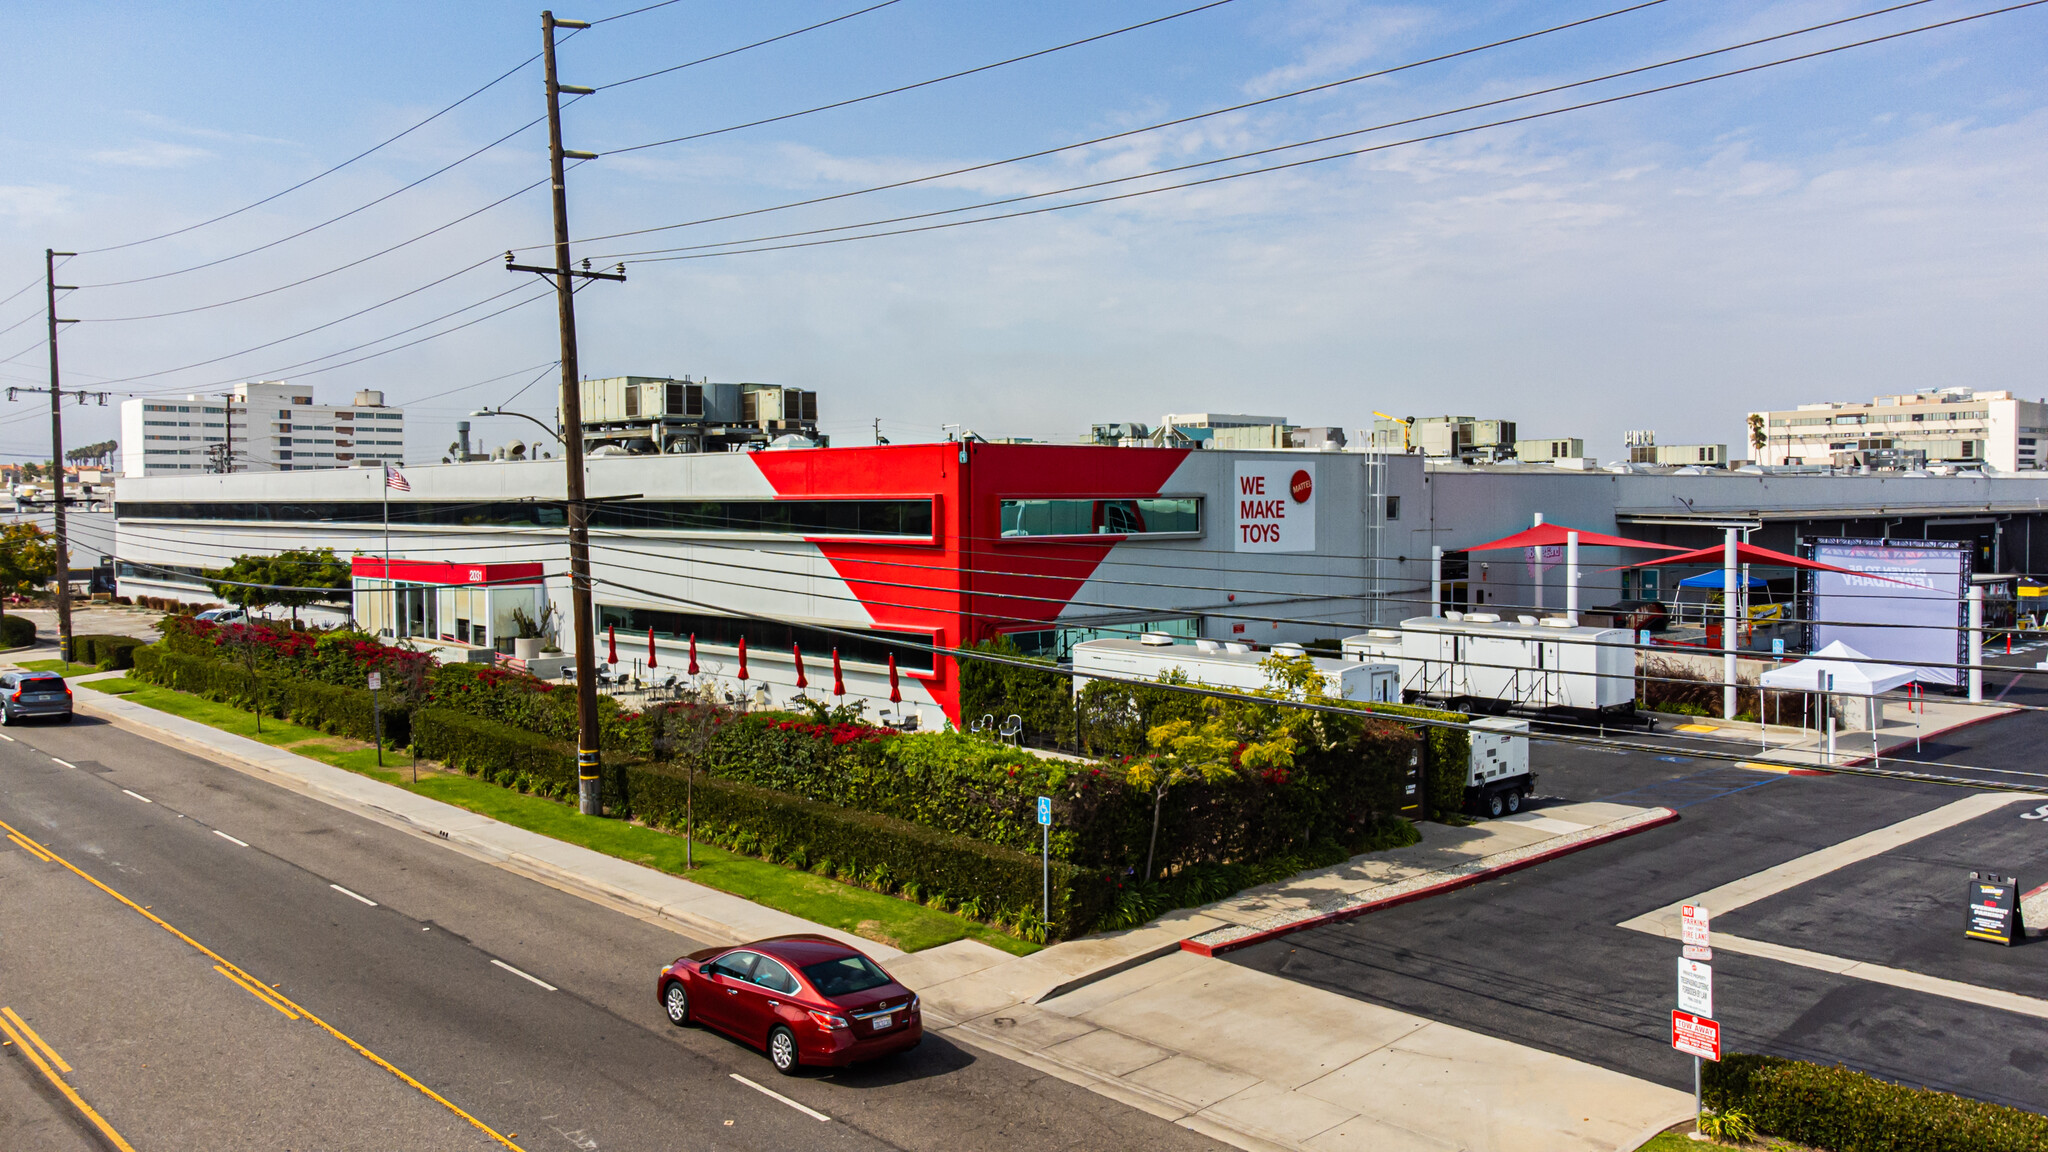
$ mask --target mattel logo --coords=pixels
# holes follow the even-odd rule
[[[1315,548],[1314,480],[1313,467],[1298,467],[1291,463],[1244,460],[1238,462],[1235,477],[1235,547],[1236,551],[1273,552],[1311,551]]]

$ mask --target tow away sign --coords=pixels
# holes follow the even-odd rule
[[[1701,1058],[1718,1062],[1721,1055],[1721,1039],[1720,1026],[1714,1020],[1675,1009],[1672,1015],[1672,1044],[1675,1049]]]
[[[1681,932],[1682,954],[1687,960],[1710,961],[1712,957],[1709,941],[1709,912],[1704,906],[1687,904],[1681,906]]]

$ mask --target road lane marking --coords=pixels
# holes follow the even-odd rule
[[[494,958],[491,963],[513,974],[531,982],[551,992],[558,991],[558,988],[532,975]]]
[[[213,965],[215,970],[263,1002],[293,1020],[300,1019],[298,1015],[280,1001],[272,990],[238,976],[221,965]]]
[[[356,1041],[320,1017],[280,993],[272,991],[273,996],[366,1059],[463,1119],[511,1152],[525,1152],[509,1138]],[[54,861],[223,967],[255,983],[260,981],[196,940],[56,853],[44,849]],[[101,1122],[107,1135],[125,1152],[135,1151]],[[19,836],[19,831],[0,819],[0,830]],[[67,1093],[81,1109],[90,1110],[66,1087]]]
[[[7,742],[17,742],[15,737],[0,734],[0,740],[3,740]]]
[[[249,844],[220,830],[213,830],[213,834],[229,841],[241,847],[249,847]]]
[[[823,1122],[831,1122],[831,1117],[808,1107],[788,1097],[751,1080],[737,1073],[730,1073],[731,1078],[767,1096]]]
[[[154,803],[149,798],[133,791],[125,788],[121,790],[126,794],[145,803]]]
[[[0,1017],[0,1031],[8,1035],[31,1062],[108,1140],[120,1152],[135,1152],[134,1148],[95,1110],[90,1106],[34,1048],[28,1046],[14,1028],[4,1017]]]
[[[64,760],[52,756],[51,759],[56,763],[68,768],[76,769],[76,765]]]
[[[51,856],[31,842],[18,835],[9,833],[9,839],[43,862],[51,862]]]
[[[373,907],[378,906],[376,902],[337,884],[329,883],[331,888],[366,905]]]
[[[74,1070],[40,1035],[9,1007],[0,1007],[0,1015],[10,1022],[47,1056],[60,1072],[69,1073]]]

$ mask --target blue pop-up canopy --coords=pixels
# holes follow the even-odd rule
[[[1681,580],[1678,586],[1684,588],[1695,588],[1717,590],[1724,590],[1725,570],[1713,570]],[[1768,587],[1768,581],[1753,575],[1748,578],[1747,587],[1754,589]]]

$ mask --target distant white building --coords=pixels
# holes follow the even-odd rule
[[[1862,463],[1910,467],[1922,464],[1988,465],[2003,471],[2039,470],[2043,467],[2042,437],[2048,433],[2048,405],[2016,398],[2010,391],[1980,391],[1961,387],[1876,397],[1871,402],[1806,404],[1792,410],[1749,413],[1748,426],[1755,463],[1767,465],[1796,464],[1848,465]]]
[[[291,471],[402,463],[404,443],[403,410],[384,405],[382,391],[359,391],[348,406],[317,405],[312,389],[274,380],[235,385],[231,397],[190,395],[181,399],[139,398],[123,401],[121,416],[121,454],[125,476],[135,477],[231,471],[242,472]]]

